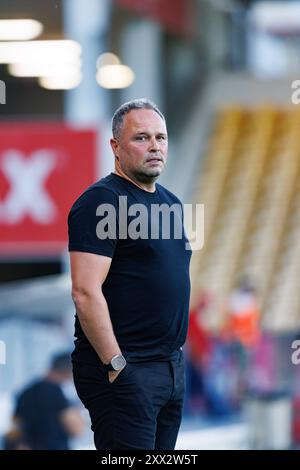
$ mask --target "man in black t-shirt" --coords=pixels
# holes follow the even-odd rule
[[[115,157],[115,171],[88,188],[73,205],[68,218],[72,281],[72,295],[76,308],[75,335],[75,349],[72,355],[74,380],[78,395],[90,413],[96,448],[100,450],[129,449],[174,449],[181,420],[184,391],[184,369],[182,349],[187,333],[190,287],[189,275],[190,247],[183,228],[183,208],[178,198],[156,182],[166,163],[168,143],[165,119],[156,106],[143,98],[126,103],[117,110],[113,118],[111,146]]]
[[[80,434],[83,430],[84,424],[79,412],[70,402],[63,393],[62,386],[64,382],[70,379],[71,373],[71,366],[70,355],[67,353],[61,353],[54,356],[52,360],[51,367],[45,377],[32,383],[21,392],[17,399],[16,407],[14,415],[14,420],[19,441],[20,448],[26,448],[32,450],[69,450],[69,438]]]

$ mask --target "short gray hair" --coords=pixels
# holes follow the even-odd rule
[[[120,133],[123,125],[124,117],[127,114],[132,110],[137,109],[149,109],[155,111],[163,120],[165,123],[165,117],[159,109],[156,104],[146,98],[142,98],[140,99],[135,99],[125,103],[120,106],[115,112],[113,116],[112,123],[112,133],[114,138],[117,139],[120,137]]]

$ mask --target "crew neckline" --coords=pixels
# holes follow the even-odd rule
[[[117,174],[113,172],[109,173],[113,176],[118,178],[122,180],[122,182],[126,182],[132,186],[136,189],[141,191],[146,194],[152,196],[156,196],[158,193],[158,188],[156,183],[155,186],[155,191],[153,192],[147,191],[133,183],[129,180],[125,178],[124,178]]]

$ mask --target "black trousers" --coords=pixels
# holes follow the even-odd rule
[[[101,363],[93,365],[73,361],[73,373],[75,386],[79,397],[89,412],[91,420],[96,450],[132,450],[136,449],[155,450],[173,450],[175,446],[181,420],[185,387],[184,366],[183,352],[180,350],[176,359],[168,361],[133,363],[127,363],[126,367],[122,370],[113,383],[109,383],[108,376]]]

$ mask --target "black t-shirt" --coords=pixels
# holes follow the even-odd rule
[[[102,288],[108,307],[115,335],[123,354],[131,362],[168,359],[173,356],[185,342],[187,331],[190,289],[189,270],[191,250],[183,228],[183,215],[182,205],[177,197],[158,183],[153,193],[144,190],[127,180],[112,173],[87,189],[75,202],[69,214],[69,251],[87,252],[112,257],[110,269]],[[98,357],[85,336],[76,315],[75,327],[76,345],[72,360],[99,361]],[[169,213],[171,218],[157,218],[153,214],[162,203]],[[115,209],[116,217],[107,224],[108,214],[113,214]],[[101,204],[110,204],[109,212],[105,212],[106,207]],[[103,234],[104,229],[109,235],[105,240]],[[166,223],[169,219],[169,234]],[[139,223],[141,216],[144,216],[143,222]],[[133,206],[140,203],[144,206]],[[170,211],[170,206],[176,209]]]
[[[63,428],[60,417],[62,412],[66,409],[71,406],[69,402],[64,395],[59,385],[46,380],[41,380],[31,385],[21,394],[17,400],[15,414],[20,420],[21,424],[22,434],[26,444],[33,450],[66,450],[69,448],[68,443],[68,436]]]

